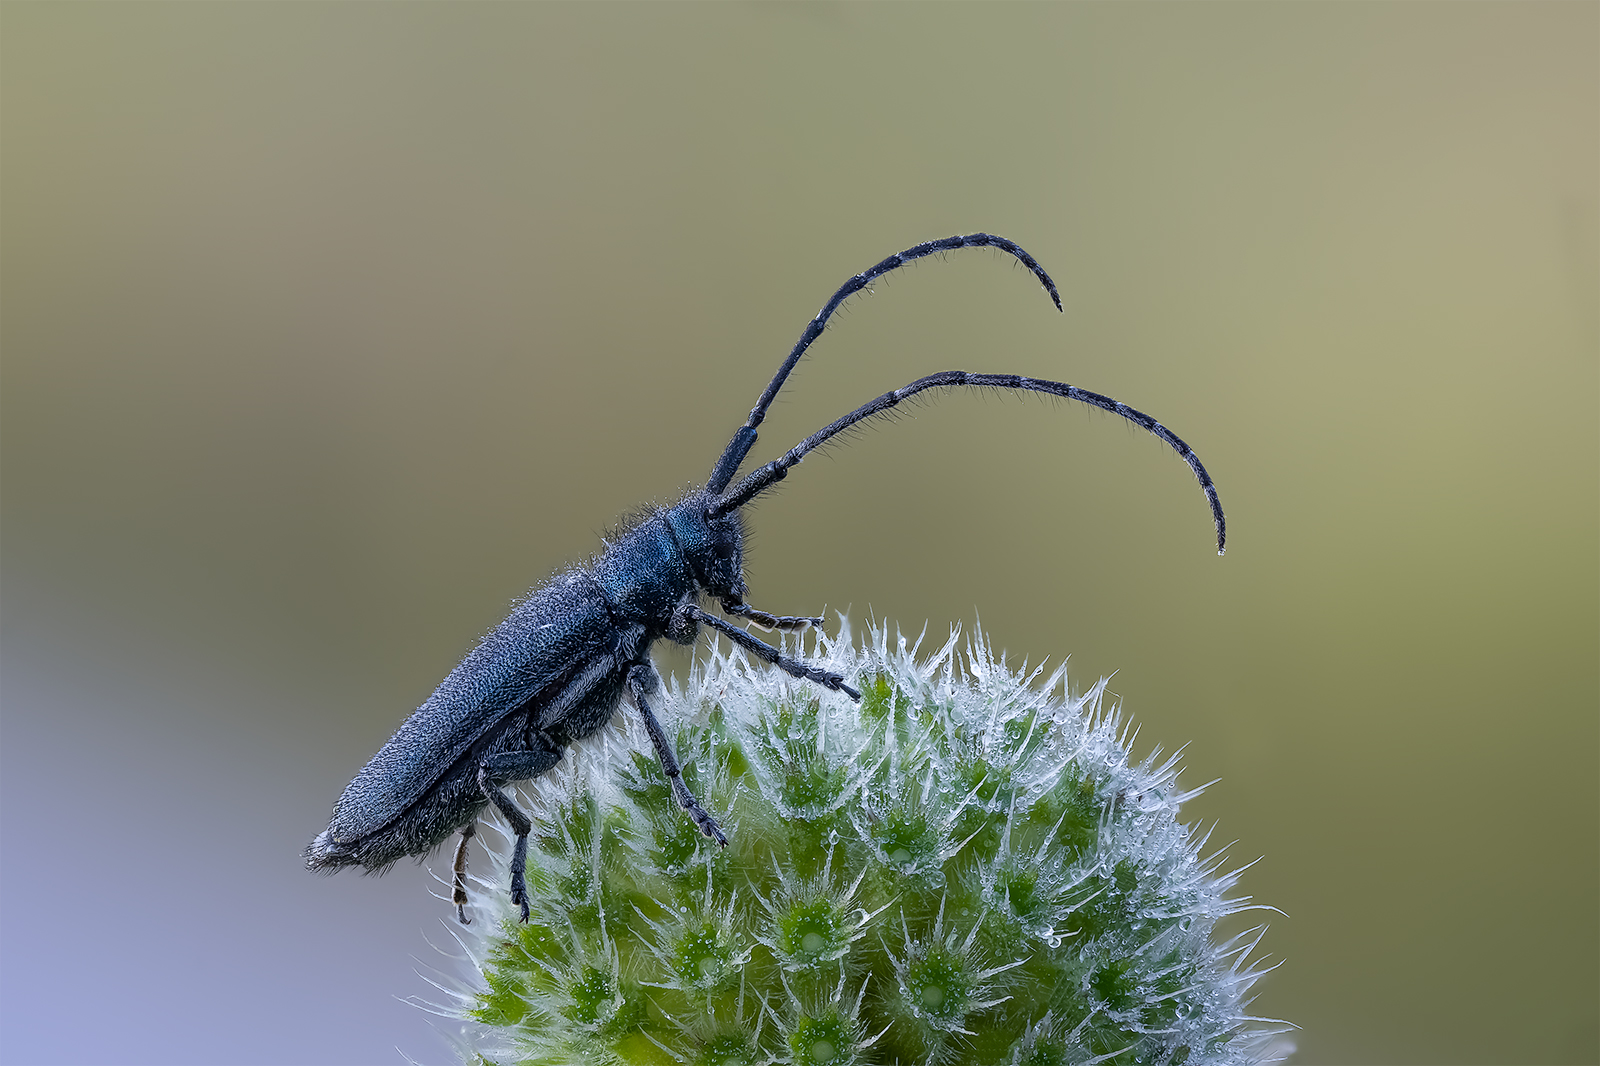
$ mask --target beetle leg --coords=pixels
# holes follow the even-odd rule
[[[752,607],[745,603],[724,599],[721,603],[723,611],[730,615],[746,618],[754,624],[766,630],[797,630],[812,626],[821,627],[824,622],[824,618],[811,616],[778,616]]]
[[[456,906],[461,924],[471,924],[465,912],[465,906],[468,902],[465,881],[469,843],[476,831],[475,823],[468,823],[462,830],[453,865],[452,901]]]
[[[680,645],[693,645],[698,635],[699,627],[697,617],[697,609],[693,603],[686,601],[673,611],[667,626],[667,637]]]
[[[526,884],[527,841],[533,823],[498,786],[520,780],[530,780],[554,766],[561,758],[562,750],[551,743],[546,749],[502,752],[486,756],[480,762],[477,776],[479,787],[487,798],[509,822],[515,837],[511,869],[510,901],[520,908],[521,921],[527,922],[531,914]]]
[[[702,833],[726,848],[727,840],[715,819],[702,807],[683,781],[680,767],[663,729],[650,708],[646,693],[656,691],[661,683],[659,675],[650,663],[641,663],[632,667],[628,676],[631,693],[670,784],[673,795]]]
[[[744,630],[722,619],[691,606],[696,619],[726,635],[732,642],[766,662],[779,668],[797,678],[813,681],[831,690],[844,692],[858,703],[862,693],[847,684],[842,676],[819,668],[787,656],[780,650],[759,640]]]

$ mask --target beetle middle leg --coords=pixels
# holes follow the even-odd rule
[[[657,691],[662,683],[653,665],[646,663],[633,665],[628,674],[630,691],[676,799],[703,834],[716,840],[723,847],[727,847],[727,840],[716,820],[701,805],[683,781],[680,767],[664,731],[649,705],[647,693]]]
[[[487,798],[509,822],[515,837],[511,868],[510,900],[520,908],[521,921],[527,922],[531,914],[526,882],[528,836],[532,828],[532,821],[498,786],[521,780],[531,780],[553,767],[562,757],[562,749],[539,732],[534,737],[545,740],[546,747],[539,749],[502,752],[486,756],[480,761],[477,776],[479,787]]]

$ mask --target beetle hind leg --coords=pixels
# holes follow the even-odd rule
[[[456,907],[460,924],[470,924],[471,919],[466,916],[465,907],[468,901],[465,881],[469,843],[476,831],[475,823],[470,823],[462,829],[454,859],[453,866],[452,901]]]
[[[499,786],[521,780],[530,780],[554,766],[561,758],[562,750],[552,743],[542,750],[508,751],[486,756],[480,761],[477,778],[479,786],[486,797],[506,819],[515,835],[515,841],[511,866],[510,901],[519,908],[521,921],[525,923],[530,919],[530,904],[526,882],[526,867],[529,835],[533,823]]]

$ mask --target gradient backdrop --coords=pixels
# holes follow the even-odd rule
[[[1186,781],[1222,780],[1192,807],[1251,869],[1244,890],[1280,908],[1263,948],[1285,964],[1262,984],[1258,1010],[1301,1024],[1299,1063],[1581,1063],[1598,1059],[1597,648],[1597,224],[1600,8],[1593,4],[870,6],[5,5],[0,10],[0,116],[3,120],[3,838],[0,842],[0,1055],[6,1062],[396,1062],[450,1057],[411,997],[449,915],[426,871],[406,864],[384,879],[305,874],[298,856],[350,776],[524,588],[589,550],[616,516],[699,481],[809,317],[846,276],[919,240],[982,229],[1015,238],[1055,274],[1066,315],[1008,258],[975,250],[900,271],[848,306],[777,404],[755,456],[768,457],[859,402],[934,369],[1005,371],[1073,381],[1153,413],[1190,441],[1215,474],[1232,525],[1229,555],[1216,558],[1202,494],[1167,447],[1111,417],[1069,404],[950,394],[809,464],[753,512],[752,601],[775,611],[841,610],[939,634],[977,618],[1017,660],[1069,656],[1079,685],[1109,673],[1147,748],[1188,743]]]

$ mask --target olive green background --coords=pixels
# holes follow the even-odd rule
[[[0,812],[0,1056],[15,1062],[328,1062],[447,1058],[425,1015],[395,998],[431,991],[412,971],[450,939],[427,872],[405,864],[384,879],[304,874],[298,856],[350,775],[528,585],[590,550],[616,517],[699,482],[806,321],[846,276],[922,239],[985,229],[1018,240],[1060,283],[1064,316],[1007,257],[971,250],[901,270],[848,306],[793,378],[763,431],[759,460],[877,393],[941,368],[1020,373],[1080,383],[1154,414],[1192,443],[1217,478],[1233,535],[1217,559],[1203,499],[1181,462],[1154,438],[1082,406],[952,393],[810,461],[751,512],[751,602],[778,612],[841,611],[939,635],[976,619],[1018,661],[1069,656],[1079,686],[1109,673],[1146,749],[1186,743],[1187,782],[1221,779],[1192,809],[1250,870],[1242,889],[1274,907],[1258,1012],[1298,1022],[1298,1063],[1594,1063],[1600,879],[1597,351],[1600,10],[1595,4],[843,6],[5,5],[0,8],[3,279],[3,808]]]

